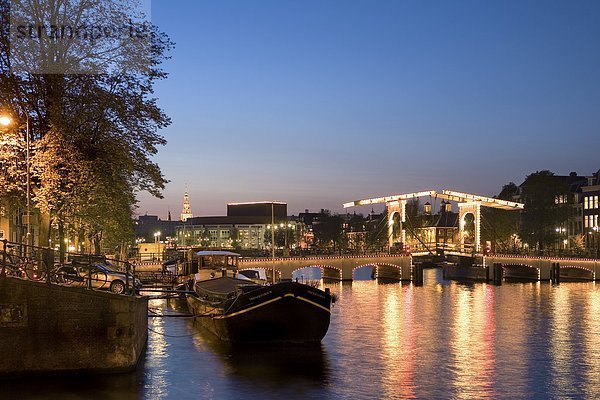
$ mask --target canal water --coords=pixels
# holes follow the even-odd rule
[[[117,399],[399,399],[407,398],[454,399],[504,398],[509,399],[560,398],[600,398],[600,285],[593,283],[562,283],[558,286],[542,283],[506,283],[500,286],[478,283],[460,283],[442,280],[440,269],[425,270],[424,286],[418,287],[408,284],[383,284],[369,279],[350,283],[326,284],[339,299],[333,309],[330,329],[320,346],[307,347],[253,346],[229,346],[220,342],[187,318],[150,318],[148,350],[137,372],[117,376],[35,379],[0,383],[0,398]],[[150,305],[156,312],[166,314],[181,311],[184,305],[175,301],[153,300]]]

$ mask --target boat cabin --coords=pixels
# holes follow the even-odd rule
[[[194,275],[196,281],[209,279],[223,276],[235,277],[237,271],[240,254],[228,251],[199,251],[196,253],[197,257],[197,268],[195,268],[191,271]]]

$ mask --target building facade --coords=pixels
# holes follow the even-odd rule
[[[274,223],[272,230],[276,231],[289,226],[290,230],[295,230],[296,224],[287,220],[287,204],[282,202],[253,202],[249,203],[228,203],[227,208],[227,216],[191,217],[176,226],[176,242],[178,246],[189,247],[218,248],[254,250],[266,250],[271,248],[270,234],[272,229],[270,224]]]
[[[600,210],[600,170],[595,174],[588,178],[588,185],[582,188],[582,205],[583,235],[586,249],[591,252],[598,254],[600,247],[600,224],[599,220]]]

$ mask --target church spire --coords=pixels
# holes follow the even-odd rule
[[[189,196],[188,193],[187,188],[187,184],[186,186],[186,190],[184,194],[183,207],[180,217],[181,221],[188,221],[186,220],[193,217],[193,215],[190,206]]]

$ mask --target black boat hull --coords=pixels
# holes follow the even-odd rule
[[[326,292],[293,282],[287,282],[263,287],[239,295],[232,304],[228,305],[227,310],[216,308],[211,304],[194,295],[187,295],[187,301],[190,312],[196,316],[196,321],[221,339],[230,342],[276,342],[299,343],[319,343],[327,332],[330,321],[330,314],[331,296]]]

